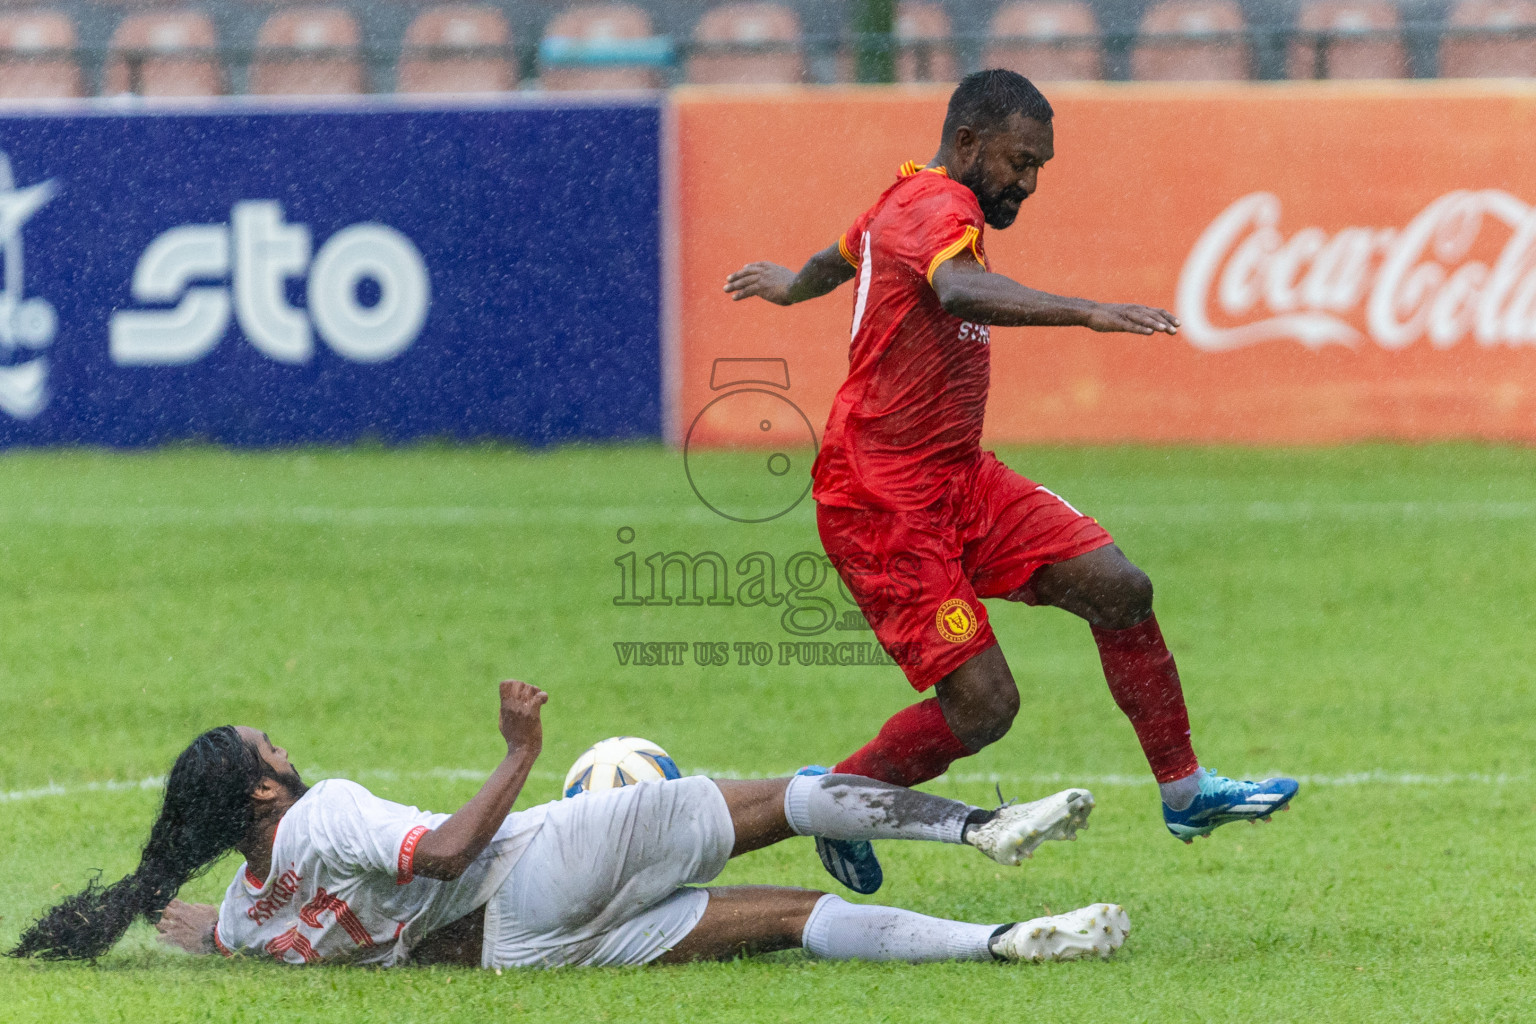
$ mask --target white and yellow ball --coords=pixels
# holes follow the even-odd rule
[[[623,787],[646,781],[656,781],[681,778],[681,772],[666,751],[658,745],[640,737],[613,737],[594,744],[579,757],[568,772],[564,784],[564,797],[570,797],[586,792]]]

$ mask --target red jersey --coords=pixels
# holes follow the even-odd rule
[[[925,508],[939,499],[958,471],[977,457],[991,373],[988,327],[967,323],[943,310],[930,281],[938,265],[968,249],[985,266],[982,244],[984,217],[974,194],[940,168],[922,170],[911,161],[902,167],[897,181],[849,229],[839,242],[842,255],[858,270],[848,377],[836,394],[813,472],[815,501],[825,505],[897,511]]]

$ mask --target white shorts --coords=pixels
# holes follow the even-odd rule
[[[551,803],[543,826],[485,908],[483,967],[636,965],[649,962],[673,947],[697,925],[709,901],[706,890],[684,887],[710,881],[723,870],[735,842],[734,829],[724,798],[713,781],[699,776],[584,794]]]

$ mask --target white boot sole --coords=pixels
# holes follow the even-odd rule
[[[1039,962],[1072,960],[1095,956],[1107,958],[1124,943],[1130,929],[1130,921],[1124,909],[1118,905],[1099,903],[1060,915],[1018,923],[996,941],[994,951],[1006,960],[1017,962]]]
[[[1094,806],[1093,797],[1087,789],[1068,789],[1030,803],[1001,808],[991,821],[972,830],[967,841],[996,862],[1010,866],[1016,866],[1033,855],[1040,845],[1049,840],[1074,840],[1078,830],[1086,828],[1089,815]]]

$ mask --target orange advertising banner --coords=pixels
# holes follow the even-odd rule
[[[1184,323],[1178,336],[1149,338],[1061,328],[994,329],[987,441],[1315,443],[1374,438],[1479,438],[1536,441],[1536,84],[1405,82],[1227,85],[1056,85],[1044,89],[1055,107],[1056,154],[1013,227],[985,238],[991,268],[1035,288],[1105,301],[1134,301],[1171,309]],[[729,93],[683,90],[674,97],[677,255],[671,431],[691,445],[785,444],[770,410],[793,405],[820,435],[830,400],[846,373],[853,289],[785,309],[756,300],[734,303],[721,291],[727,273],[762,258],[795,267],[836,239],[911,158],[925,163],[937,149],[947,88]],[[731,388],[754,396],[723,403]]]

